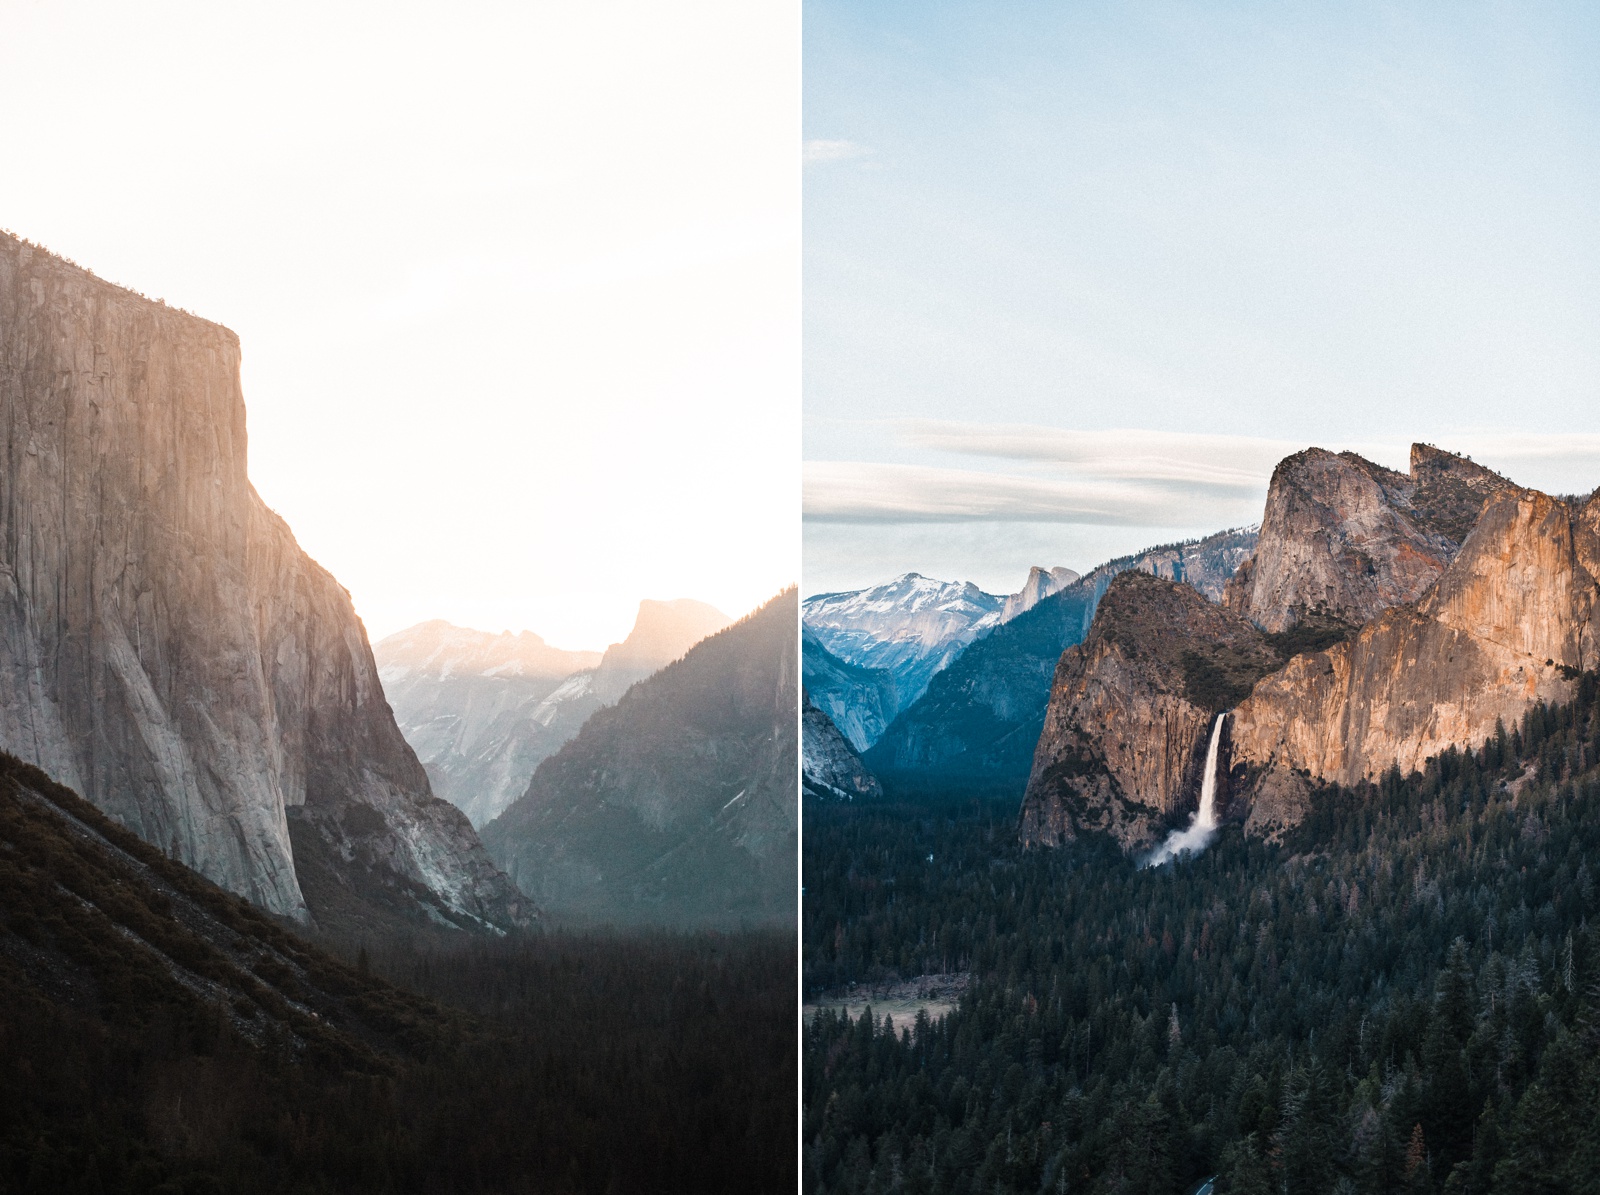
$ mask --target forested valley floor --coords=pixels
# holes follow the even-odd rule
[[[495,941],[454,932],[422,942],[313,944],[143,843],[34,769],[0,756],[0,1192],[183,1195],[277,1193],[792,1192],[796,1185],[795,951],[790,932],[614,936],[546,932]]]
[[[1016,802],[895,794],[866,805],[809,804],[805,810],[803,964],[807,998],[858,984],[965,970],[973,979],[957,1009],[941,1021],[904,1024],[821,1011],[804,1035],[802,1188],[809,1193],[1025,1193],[1081,1191],[1183,1195],[1214,1175],[1218,1193],[1551,1192],[1600,1190],[1600,927],[1595,872],[1600,856],[1600,682],[1587,675],[1572,706],[1536,709],[1474,753],[1448,752],[1415,775],[1318,794],[1312,817],[1276,846],[1227,827],[1203,854],[1149,871],[1096,844],[1026,852],[1015,844]]]

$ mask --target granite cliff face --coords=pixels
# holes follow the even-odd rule
[[[1600,666],[1593,619],[1600,596],[1600,503],[1569,504],[1514,484],[1465,459],[1419,444],[1405,476],[1354,457],[1312,450],[1284,460],[1275,474],[1257,551],[1226,589],[1229,625],[1197,623],[1195,597],[1148,599],[1138,611],[1108,595],[1085,645],[1062,656],[1024,807],[1022,836],[1036,843],[1064,842],[1083,830],[1106,830],[1130,850],[1149,844],[1152,818],[1187,800],[1183,760],[1203,749],[1207,722],[1191,708],[1232,709],[1222,744],[1229,775],[1222,816],[1246,819],[1247,832],[1270,837],[1304,817],[1321,782],[1351,785],[1397,768],[1407,774],[1446,748],[1475,748],[1536,701],[1567,701],[1579,673]]]
[[[1297,820],[1310,796],[1302,775],[1348,785],[1378,776],[1394,766],[1406,774],[1448,747],[1475,748],[1494,733],[1497,719],[1510,726],[1532,702],[1569,700],[1577,673],[1600,666],[1594,625],[1600,570],[1600,512],[1592,501],[1575,508],[1536,491],[1503,487],[1489,503],[1459,552],[1420,601],[1385,611],[1348,640],[1321,651],[1295,657],[1282,671],[1264,680],[1236,711],[1232,728],[1233,764],[1240,781],[1258,792],[1249,827],[1264,834]]]
[[[248,481],[238,339],[216,325],[125,291],[7,235],[0,237],[0,746],[70,786],[148,842],[271,912],[303,919],[319,911],[296,866],[300,853],[313,857],[319,890],[347,907],[375,889],[430,918],[507,923],[525,918],[528,906],[489,861],[463,815],[431,795],[426,777],[388,710],[363,629],[343,588],[300,550],[287,526],[262,503]]]
[[[916,773],[923,778],[968,784],[975,780],[1011,785],[1019,794],[1030,774],[1058,660],[1065,649],[1083,641],[1109,584],[1122,572],[1138,571],[1189,584],[1216,601],[1227,579],[1256,546],[1255,532],[1233,529],[1193,543],[1160,546],[1102,564],[976,641],[931,681],[924,696],[897,717],[868,753],[867,764],[881,774]]]
[[[881,785],[866,768],[857,753],[830,719],[803,694],[801,745],[801,772],[802,794],[816,798],[847,801],[881,796]]]
[[[1213,721],[1261,676],[1280,666],[1281,658],[1258,628],[1185,585],[1133,570],[1115,577],[1102,600],[1087,639],[1061,655],[1021,812],[1020,831],[1025,844],[1054,846],[1071,841],[1084,832],[1105,832],[1129,852],[1153,846],[1169,823],[1196,806],[1207,738]]]
[[[797,879],[798,700],[797,591],[790,589],[744,619],[697,644],[681,659],[632,687],[619,702],[594,714],[575,738],[539,765],[525,794],[482,831],[486,847],[542,909],[573,920],[624,925],[731,926],[755,922],[793,925]]]
[[[1412,448],[1410,474],[1393,472],[1352,453],[1337,454],[1314,448],[1284,459],[1274,471],[1256,550],[1227,584],[1224,603],[1269,632],[1285,632],[1311,618],[1358,627],[1393,606],[1418,600],[1447,566],[1488,500],[1511,483],[1470,461],[1419,443]]]

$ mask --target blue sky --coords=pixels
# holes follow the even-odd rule
[[[1600,15],[1581,4],[894,4],[812,0],[805,5],[804,435],[807,464],[806,592],[853,587],[909,569],[1014,590],[1031,564],[1088,566],[1124,550],[1258,519],[1272,460],[1307,444],[1356,449],[1399,468],[1414,438],[1460,449],[1526,483],[1564,492],[1600,485]]]

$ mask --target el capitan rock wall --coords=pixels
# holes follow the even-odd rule
[[[429,889],[461,914],[504,922],[522,916],[515,892],[488,860],[463,816],[432,795],[384,700],[364,631],[343,588],[298,548],[288,527],[264,505],[249,483],[238,340],[228,329],[128,292],[8,235],[0,234],[0,746],[37,765],[161,849],[273,913],[307,917],[289,836],[288,811],[295,808],[337,856],[357,868],[383,867]]]

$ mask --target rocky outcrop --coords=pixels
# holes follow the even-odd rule
[[[859,756],[831,720],[803,694],[801,745],[801,782],[803,795],[824,799],[848,801],[882,796],[880,783],[864,766]]]
[[[1100,601],[1115,576],[1131,570],[1188,583],[1214,601],[1220,597],[1226,579],[1255,546],[1255,532],[1232,529],[1192,543],[1164,545],[1105,563],[972,644],[930,682],[926,693],[890,725],[868,754],[867,764],[880,774],[916,773],[922,778],[963,785],[978,781],[1008,786],[1019,794],[1029,777],[1060,654],[1086,637]]]
[[[0,237],[0,746],[70,786],[148,842],[271,912],[303,919],[310,914],[295,863],[301,840],[349,886],[399,891],[423,916],[507,923],[525,918],[527,904],[488,860],[464,816],[431,794],[426,776],[390,714],[364,632],[344,589],[300,550],[287,526],[263,504],[248,482],[238,340],[229,330],[123,290],[9,236]]]
[[[1201,596],[1191,587],[1133,570],[1115,577],[1102,600],[1087,639],[1061,655],[1022,808],[1019,831],[1028,845],[1059,845],[1087,832],[1108,834],[1128,852],[1153,846],[1167,824],[1196,806],[1208,732],[1218,713],[1232,706],[1262,676],[1281,665],[1281,657],[1253,624]]]
[[[1487,501],[1511,483],[1467,459],[1421,444],[1413,446],[1409,475],[1388,470],[1352,453],[1335,454],[1315,447],[1285,459],[1274,470],[1256,551],[1227,584],[1224,603],[1269,632],[1286,632],[1311,618],[1359,627],[1391,607],[1418,600],[1450,562]]]
[[[1172,581],[1186,584],[1213,602],[1221,602],[1227,583],[1256,549],[1259,535],[1254,528],[1225,530],[1200,539],[1150,548],[1133,556],[1113,561],[1094,570],[1086,579],[1099,581],[1103,593],[1105,582],[1098,580],[1132,568]]]
[[[1569,503],[1515,485],[1461,457],[1418,445],[1408,475],[1394,474],[1353,456],[1311,450],[1288,459],[1277,469],[1252,573],[1228,585],[1228,605],[1273,633],[1244,635],[1242,619],[1208,628],[1195,620],[1196,601],[1148,597],[1140,611],[1109,593],[1087,642],[1062,657],[1024,808],[1023,835],[1030,842],[1066,841],[1084,829],[1108,831],[1130,850],[1147,844],[1153,817],[1170,811],[1188,785],[1183,768],[1204,746],[1206,720],[1191,707],[1233,708],[1222,744],[1229,777],[1223,815],[1246,819],[1246,832],[1273,838],[1303,818],[1324,784],[1355,785],[1396,768],[1407,774],[1447,748],[1475,749],[1537,701],[1568,701],[1580,673],[1600,666],[1594,623],[1600,592],[1600,502]],[[1342,627],[1332,641],[1305,650],[1317,625]],[[1207,658],[1206,640],[1234,646]]]
[[[631,688],[617,704],[594,713],[576,737],[538,767],[526,793],[483,831],[485,845],[529,896],[554,915],[578,921],[631,925],[730,926],[755,922],[793,925],[797,882],[798,697],[797,592],[790,589],[731,627],[699,643],[679,660]]]
[[[1511,726],[1533,701],[1569,700],[1577,673],[1600,666],[1594,623],[1600,562],[1599,511],[1593,501],[1575,509],[1538,491],[1502,487],[1483,512],[1457,555],[1419,602],[1388,609],[1344,643],[1293,658],[1284,669],[1261,682],[1235,712],[1232,729],[1233,763],[1241,784],[1247,783],[1260,794],[1250,828],[1268,834],[1298,819],[1308,777],[1347,785],[1378,776],[1395,766],[1406,774],[1448,747],[1475,748],[1494,733],[1497,719]]]

